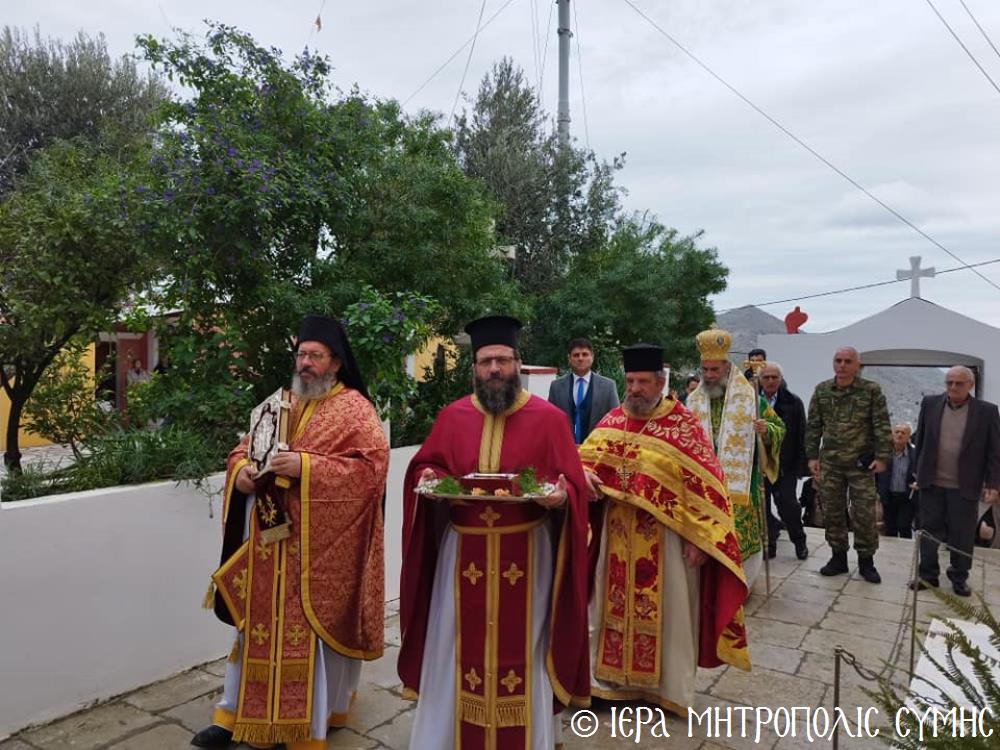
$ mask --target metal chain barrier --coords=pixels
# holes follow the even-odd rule
[[[914,583],[912,594],[902,605],[902,611],[894,640],[889,652],[890,657],[879,672],[863,665],[855,655],[838,645],[835,649],[834,680],[834,709],[840,710],[842,665],[846,664],[865,682],[887,685],[896,692],[907,693],[914,679],[919,679],[930,687],[935,687],[925,679],[916,677],[914,664],[916,649],[918,598],[919,588],[916,584],[919,580],[919,556],[922,539],[926,538],[938,544],[938,552],[942,546],[948,550],[976,562],[975,556],[921,530],[917,530],[914,540],[914,551],[912,560],[910,581]],[[893,679],[901,668],[898,664],[907,628],[910,632],[910,648],[908,673],[909,683],[904,685]],[[985,607],[986,575],[987,566],[1000,569],[1000,563],[981,556],[977,559],[981,566],[981,581],[980,596]],[[833,750],[839,750],[839,724],[835,729],[832,739]],[[943,703],[921,695],[921,700],[932,706],[945,707]],[[910,621],[908,629],[906,622],[909,616]]]

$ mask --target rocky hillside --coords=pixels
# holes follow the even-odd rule
[[[885,393],[893,423],[908,422],[915,427],[922,395],[942,392],[944,369],[928,367],[896,367],[874,366],[865,369],[864,376],[879,383]],[[748,351],[756,346],[758,336],[762,334],[785,333],[785,327],[782,320],[754,306],[746,306],[718,315],[717,325],[733,334],[732,351],[741,362]],[[808,335],[804,330],[800,335]],[[806,398],[807,394],[798,394]]]

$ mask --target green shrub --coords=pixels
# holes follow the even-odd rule
[[[25,425],[30,431],[55,443],[69,445],[75,456],[80,459],[82,445],[118,427],[119,416],[115,411],[105,412],[100,408],[95,393],[98,385],[108,372],[107,368],[96,373],[92,372],[85,358],[88,341],[75,340],[65,347],[43,373],[25,406]]]
[[[950,722],[946,730],[931,737],[931,723],[926,724],[921,734],[918,718],[933,707],[946,711],[953,707],[933,704],[920,694],[927,694],[926,685],[921,685],[917,692],[908,686],[901,686],[889,676],[877,678],[874,689],[863,689],[887,716],[895,718],[901,708],[908,708],[901,715],[899,725],[902,735],[890,730],[879,735],[888,746],[902,750],[984,750],[997,747],[1000,734],[1000,660],[982,652],[961,630],[946,619],[944,637],[946,651],[943,663],[930,656],[924,644],[920,650],[963,696],[967,704],[985,712],[981,728],[987,734],[978,736],[954,734]],[[980,597],[978,602],[961,600],[935,588],[930,588],[936,597],[945,603],[958,619],[985,625],[990,632],[989,639],[993,648],[1000,650],[1000,622]],[[965,669],[956,662],[957,653],[971,661],[971,669]]]
[[[433,366],[425,369],[425,381],[416,383],[416,393],[403,403],[395,402],[390,415],[392,448],[418,444],[425,440],[438,413],[447,404],[471,393],[472,389],[472,357],[470,348],[462,348],[459,354],[445,350],[443,357],[439,357]]]
[[[5,501],[21,500],[51,494],[80,491],[125,484],[135,484],[162,480],[189,481],[200,484],[208,474],[223,469],[225,457],[231,447],[210,442],[192,430],[174,425],[169,425],[157,430],[133,429],[115,431],[91,441],[76,462],[67,467],[25,466],[22,473],[5,476],[0,490]]]

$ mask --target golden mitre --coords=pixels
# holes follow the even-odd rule
[[[699,333],[696,337],[696,343],[699,350],[702,361],[717,361],[726,360],[731,343],[731,336],[729,332],[721,329],[710,329]]]

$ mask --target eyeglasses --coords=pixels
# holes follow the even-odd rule
[[[971,381],[961,380],[946,380],[945,383],[947,387],[954,386],[958,386],[967,384],[971,385]]]
[[[307,359],[312,363],[316,363],[320,362],[328,356],[326,353],[320,352],[314,352],[298,351],[293,353],[293,360],[297,362],[302,359]]]
[[[476,367],[490,367],[493,363],[501,367],[508,367],[513,364],[516,358],[512,356],[497,356],[495,357],[486,357],[479,359],[475,362]]]

